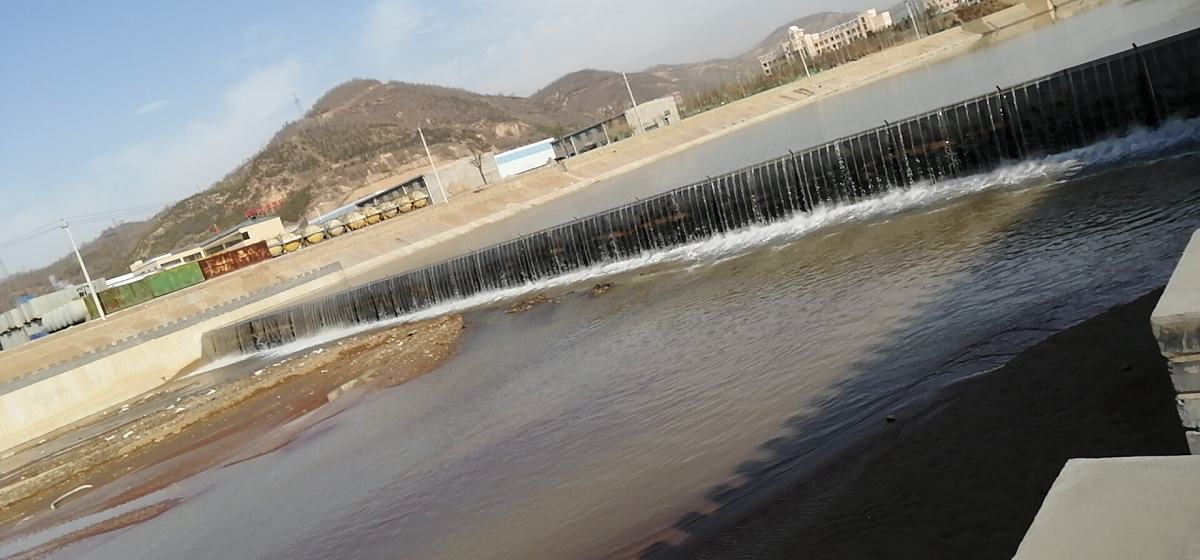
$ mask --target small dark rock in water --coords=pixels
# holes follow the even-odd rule
[[[1128,372],[1132,370],[1133,369],[1131,365],[1127,364],[1121,366],[1120,370],[1123,372]]]
[[[590,294],[594,297],[599,296],[604,294],[612,288],[613,284],[611,283],[605,283],[601,284],[598,284],[593,287]]]
[[[894,423],[897,421],[896,417],[892,415],[888,415],[886,418],[886,422],[889,423]]]

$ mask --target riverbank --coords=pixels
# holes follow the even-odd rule
[[[1187,449],[1173,403],[1174,394],[1165,365],[1149,327],[1149,315],[1161,295],[1160,289],[1055,335],[1018,355],[1002,368],[962,384],[945,402],[915,417],[898,419],[885,436],[863,447],[864,452],[839,461],[796,490],[789,492],[714,538],[694,557],[709,560],[740,558],[1011,558],[1063,465],[1072,458],[1187,454]]]
[[[241,461],[284,446],[314,423],[339,412],[360,396],[379,388],[401,384],[433,370],[453,355],[464,328],[463,318],[457,315],[360,334],[274,363],[230,381],[197,388],[204,375],[175,379],[157,390],[74,424],[0,461],[0,525],[0,541],[125,503],[216,466]],[[52,511],[50,506],[57,498],[84,484],[95,487],[71,496]]]

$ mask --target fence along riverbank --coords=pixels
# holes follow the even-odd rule
[[[204,355],[210,359],[276,347],[330,328],[385,320],[481,292],[509,288],[610,261],[677,246],[753,225],[783,219],[824,205],[848,203],[923,182],[951,179],[988,171],[1008,162],[1060,153],[1085,146],[1135,126],[1155,127],[1168,118],[1200,117],[1200,29],[1148,44],[985,95],[751,166],[634,203],[315,301],[302,304],[204,334]]]

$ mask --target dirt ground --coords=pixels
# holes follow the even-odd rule
[[[465,327],[462,316],[450,316],[357,335],[285,359],[234,380],[197,391],[191,377],[173,380],[155,391],[73,425],[19,451],[0,462],[0,542],[131,501],[210,468],[247,459],[286,445],[308,426],[338,412],[340,397],[350,391],[360,395],[384,387],[398,385],[435,369],[453,355]],[[114,496],[83,508],[71,508],[71,502],[103,489]],[[51,503],[81,485],[93,485],[61,501],[52,511]]]

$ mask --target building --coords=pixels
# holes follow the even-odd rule
[[[541,167],[556,159],[555,152],[553,145],[555,140],[551,138],[494,155],[495,164],[502,179]]]
[[[667,126],[680,120],[678,108],[679,102],[679,94],[675,93],[643,103],[625,112],[625,117],[635,132],[646,132]]]
[[[280,217],[259,217],[255,216],[233,227],[189,248],[144,260],[138,260],[129,266],[132,276],[138,276],[192,262],[230,250],[248,246],[275,237],[285,231]]]
[[[870,34],[892,26],[892,20],[889,12],[878,13],[874,8],[857,15],[854,19],[826,30],[815,33],[806,33],[804,29],[792,25],[788,32],[789,39],[781,45],[780,49],[766,54],[759,57],[760,65],[765,74],[772,75],[779,67],[790,63],[797,58],[811,60],[825,53],[845,47],[851,42],[865,38]]]
[[[556,158],[572,157],[640,133],[654,130],[678,122],[682,118],[679,113],[680,94],[674,93],[669,95],[640,104],[635,108],[590,126],[568,134],[556,141],[554,145]]]

